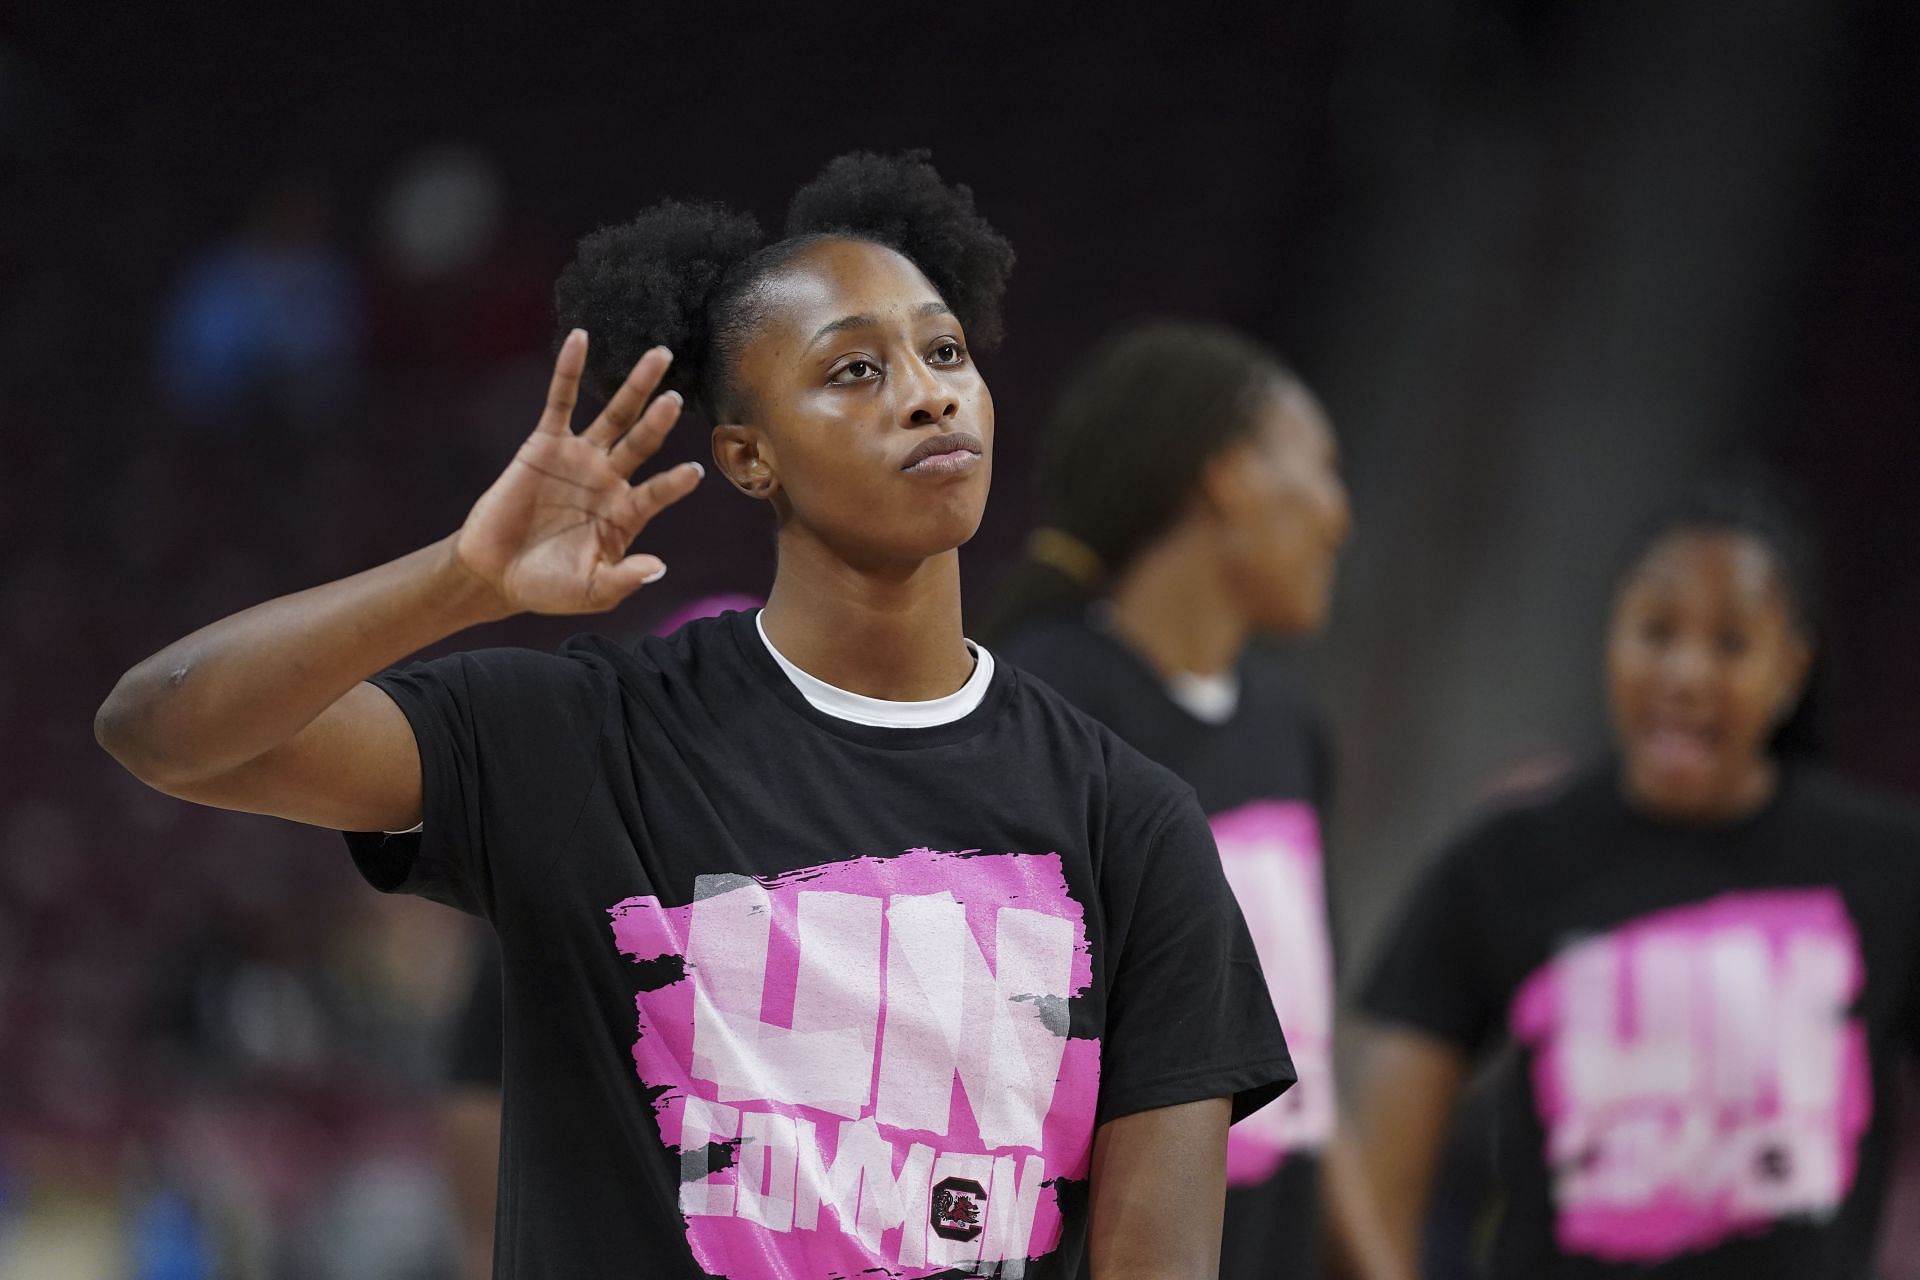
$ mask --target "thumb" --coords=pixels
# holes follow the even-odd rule
[[[593,603],[602,608],[611,608],[643,586],[657,581],[666,573],[667,567],[659,558],[644,553],[626,556],[615,564],[599,566],[595,573],[590,594]]]

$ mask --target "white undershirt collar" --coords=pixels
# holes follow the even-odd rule
[[[1175,672],[1165,678],[1163,686],[1169,698],[1195,718],[1209,725],[1222,725],[1233,719],[1241,693],[1237,673],[1230,671],[1212,675],[1203,675],[1185,672]]]
[[[929,701],[890,701],[862,695],[833,686],[805,672],[780,653],[768,637],[760,613],[755,616],[756,630],[774,661],[812,707],[824,714],[856,724],[887,728],[924,728],[947,724],[966,716],[981,704],[991,682],[995,662],[990,652],[968,640],[966,644],[975,657],[975,669],[967,681],[954,693]]]
[[[1237,710],[1241,688],[1237,669],[1231,669],[1215,674],[1176,672],[1163,677],[1154,672],[1168,698],[1196,719],[1213,726],[1223,725],[1232,720]],[[1103,633],[1124,649],[1132,650],[1112,626],[1112,608],[1110,602],[1102,600],[1089,607],[1086,616],[1090,626]],[[1136,655],[1139,661],[1151,671],[1151,664]]]

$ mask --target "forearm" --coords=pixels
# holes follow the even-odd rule
[[[1366,1178],[1398,1264],[1411,1272],[1416,1268],[1423,1225],[1435,1170],[1450,1117],[1464,1082],[1468,1063],[1464,1053],[1423,1033],[1383,1027],[1372,1032],[1356,1120]]]
[[[1218,1275],[1225,1188],[1226,1141],[1232,1100],[1222,1097],[1137,1113],[1106,1123],[1096,1133],[1090,1176],[1088,1245],[1089,1269],[1093,1280],[1200,1280]]]
[[[1330,1274],[1342,1280],[1412,1280],[1415,1272],[1388,1238],[1363,1158],[1345,1125],[1341,1126],[1325,1151],[1321,1172],[1323,1225],[1330,1245]]]
[[[497,593],[456,562],[452,537],[374,569],[250,608],[190,634],[137,665],[123,676],[96,715],[95,733],[102,746],[141,779],[161,788],[185,786],[232,771],[287,741],[362,680],[436,641],[505,612]]]

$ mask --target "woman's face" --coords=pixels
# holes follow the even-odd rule
[[[994,418],[992,397],[972,360],[960,325],[932,285],[906,257],[865,241],[834,239],[809,247],[759,286],[755,301],[762,320],[735,364],[748,422],[715,427],[715,460],[739,488],[775,502],[784,526],[804,530],[850,564],[873,570],[909,565],[966,543],[981,522],[990,481]]]
[[[1350,510],[1333,435],[1323,411],[1306,391],[1293,387],[1269,398],[1250,437],[1224,451],[1209,469],[1209,491],[1220,520],[1221,544],[1229,578],[1252,624],[1262,631],[1295,635],[1318,629],[1328,613],[1338,553],[1350,529]]]
[[[1685,821],[1727,820],[1742,815],[1764,798],[1771,775],[1766,744],[1799,696],[1811,655],[1794,622],[1769,551],[1752,537],[1730,532],[1684,531],[1656,543],[1618,592],[1610,627],[1607,656],[1611,711],[1629,790],[1642,807],[1658,815]]]

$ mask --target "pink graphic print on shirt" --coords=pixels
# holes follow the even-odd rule
[[[650,1088],[662,1140],[681,1155],[680,1206],[694,1258],[706,1272],[736,1280],[817,1280],[868,1273],[913,1278],[957,1270],[1019,1277],[1026,1261],[1055,1249],[1062,1230],[1056,1187],[1087,1177],[1098,1087],[1099,1043],[1068,1036],[1068,1001],[1092,982],[1082,906],[1070,896],[1059,856],[915,850],[891,858],[863,858],[800,869],[772,878],[702,876],[691,905],[669,909],[650,896],[628,899],[610,910],[616,946],[662,983],[639,993],[635,1067]]]
[[[1856,932],[1840,894],[1828,888],[1735,892],[1650,915],[1567,949],[1527,980],[1515,998],[1511,1022],[1516,1039],[1533,1047],[1533,1088],[1544,1126],[1560,1248],[1613,1261],[1650,1262],[1705,1248],[1787,1217],[1835,1213],[1854,1182],[1858,1141],[1871,1117],[1871,1088],[1864,1025],[1847,1014],[1866,976]]]
[[[1211,824],[1226,876],[1249,927],[1298,1077],[1298,1084],[1228,1131],[1228,1181],[1231,1186],[1257,1185],[1274,1175],[1290,1151],[1318,1150],[1332,1137],[1335,1115],[1331,1063],[1334,988],[1319,823],[1314,809],[1306,803],[1258,801],[1212,817]]]

